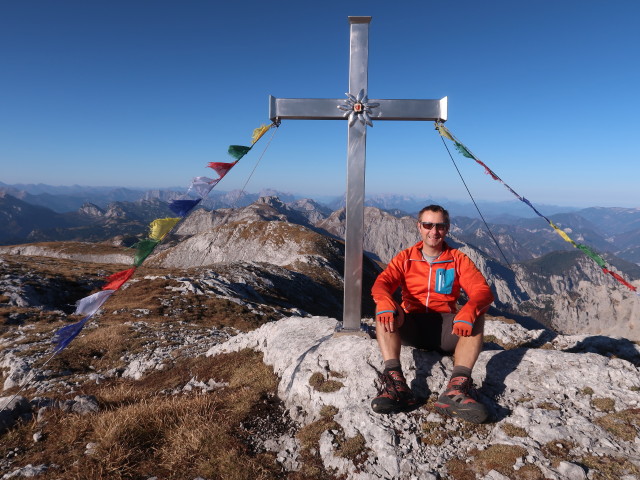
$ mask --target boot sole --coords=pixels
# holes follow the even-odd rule
[[[478,424],[482,424],[488,419],[489,415],[487,411],[475,409],[460,409],[460,407],[450,408],[453,406],[439,405],[435,405],[436,410],[445,415],[454,418],[458,418],[471,423]]]

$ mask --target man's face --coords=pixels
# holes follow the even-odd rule
[[[442,244],[448,232],[448,226],[442,228],[442,225],[445,224],[445,220],[444,215],[440,212],[426,211],[422,213],[418,226],[419,233],[424,243],[424,246],[431,250],[431,249],[439,251],[442,250]],[[423,223],[433,224],[432,228],[428,229],[423,226]]]

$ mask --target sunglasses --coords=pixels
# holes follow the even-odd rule
[[[418,222],[422,227],[422,228],[426,230],[431,230],[434,226],[439,231],[444,231],[448,228],[448,224],[446,223],[440,223],[422,222]]]

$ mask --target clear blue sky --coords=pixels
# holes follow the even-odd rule
[[[0,182],[187,188],[193,176],[216,174],[205,167],[209,161],[228,161],[228,144],[249,144],[252,130],[268,120],[268,96],[343,98],[348,86],[349,15],[370,16],[369,94],[370,98],[449,98],[449,129],[508,184],[535,204],[640,207],[638,138],[640,103],[640,4],[637,0],[421,1],[386,2],[370,0],[247,2],[135,0],[48,1],[21,0],[0,2]],[[421,194],[463,200],[467,194],[431,122],[377,122],[368,132],[367,161],[367,193]],[[288,121],[283,122],[246,188],[250,193],[268,187],[299,194],[338,195],[345,190],[347,124],[343,121]],[[472,161],[453,154],[469,186],[477,199],[512,200],[511,194]],[[243,187],[268,141],[268,133],[216,188],[229,190]]]

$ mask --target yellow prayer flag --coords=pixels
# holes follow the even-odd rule
[[[150,233],[149,238],[153,240],[160,241],[163,239],[180,220],[180,218],[165,218],[163,219],[157,219],[151,222],[150,227]]]
[[[577,247],[576,243],[562,230],[558,227],[552,222],[550,222],[550,224],[559,235],[567,242]]]
[[[436,124],[436,129],[439,131],[440,135],[454,142],[456,141],[448,130],[444,125],[440,124]]]
[[[252,145],[256,143],[270,128],[272,126],[268,125],[261,125],[261,126],[255,129],[254,130],[252,136]]]

